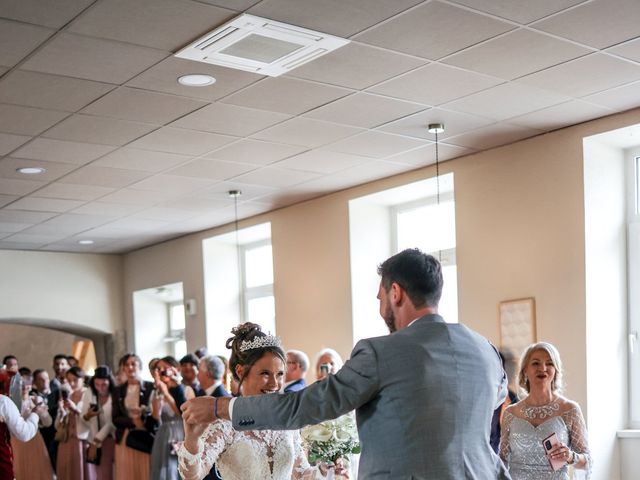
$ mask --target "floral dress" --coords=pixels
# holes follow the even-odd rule
[[[298,431],[235,431],[230,421],[218,420],[208,426],[199,440],[199,453],[194,455],[187,451],[183,444],[179,451],[179,472],[185,480],[198,480],[204,478],[215,462],[223,480],[313,480],[325,478],[317,467],[310,467],[302,447],[302,441]]]

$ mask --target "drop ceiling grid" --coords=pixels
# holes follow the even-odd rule
[[[449,158],[636,106],[628,92],[637,92],[640,79],[635,26],[627,24],[622,32],[601,32],[599,38],[576,34],[572,22],[603,14],[603,0],[540,0],[533,11],[499,6],[488,0],[375,1],[375,8],[364,0],[330,0],[331,8],[282,0],[244,1],[247,12],[286,22],[298,17],[300,26],[324,25],[345,32],[353,44],[285,76],[280,83],[299,87],[298,104],[287,104],[287,96],[250,100],[247,106],[236,106],[251,95],[274,96],[281,88],[270,78],[172,58],[167,51],[188,37],[198,38],[205,23],[198,12],[215,12],[218,23],[238,9],[238,2],[180,0],[190,13],[175,28],[176,38],[157,36],[156,25],[133,14],[129,20],[139,30],[120,37],[106,27],[126,11],[124,0],[115,3],[121,7],[108,11],[104,0],[56,13],[55,19],[33,9],[36,0],[26,1],[15,10],[0,12],[1,22],[20,32],[29,47],[0,68],[0,148],[0,212],[32,214],[15,223],[0,216],[0,248],[59,249],[67,251],[123,251],[233,220],[227,203],[204,204],[230,188],[267,189],[242,200],[242,215],[251,215],[384,176],[407,171],[433,162],[433,139],[419,131],[420,122],[446,118],[450,128],[440,144]],[[444,21],[477,20],[463,41],[435,45],[444,55],[431,59],[392,49],[393,42],[381,41],[378,32],[389,30],[391,37],[403,35],[389,26],[411,23],[411,17],[425,11],[439,12]],[[475,89],[453,91],[446,101],[425,103],[424,95],[404,98],[384,93],[385,86],[416,75],[422,69],[447,73],[446,80],[429,86],[436,93],[453,80],[465,78],[493,79]],[[223,145],[203,145],[186,156],[145,149],[129,169],[126,160],[140,151],[132,148],[166,128],[200,138],[227,137]],[[522,38],[521,48],[526,49],[528,39],[547,39],[535,63],[523,68],[495,72],[476,57],[480,53],[499,55],[512,38]],[[490,97],[494,89],[530,90],[532,84],[547,90],[530,108],[496,116],[491,111],[474,107],[475,98]],[[600,86],[587,84],[577,92],[556,92],[553,79],[562,74],[569,79],[574,66],[603,64],[628,66],[626,73],[603,78]],[[288,153],[248,166],[245,158],[216,159],[216,154],[252,139]],[[261,119],[245,131],[219,132],[224,123],[208,126],[206,112],[216,108]],[[125,52],[125,62],[113,70],[95,62],[81,67],[73,50],[82,40],[89,52]],[[210,89],[188,90],[174,82],[178,75],[195,70],[213,73],[220,81]],[[389,65],[373,75],[344,68],[358,52]],[[52,124],[43,131],[19,129],[18,114],[25,120],[32,111],[49,111]],[[18,177],[11,169],[20,161],[31,164],[50,162],[49,175],[41,179]],[[381,120],[363,119],[356,98],[369,95],[382,99],[374,110]],[[326,124],[326,133],[300,141],[286,138],[300,128],[311,128]],[[170,15],[171,3],[145,1],[160,25]],[[75,242],[81,233],[109,233],[93,246],[80,246]],[[63,43],[71,49],[62,65],[51,63]],[[336,19],[337,12],[360,12],[366,4],[370,11],[360,17]],[[613,0],[631,15],[636,8],[630,0]],[[85,128],[91,123],[116,128],[110,133]],[[199,165],[208,169],[201,182],[194,182]],[[324,165],[314,164],[334,150],[339,152]],[[405,102],[420,105],[417,111],[398,109]],[[37,96],[29,96],[29,87],[48,89]],[[172,179],[185,185],[180,190],[167,188]],[[314,90],[321,92],[313,102],[303,94]],[[381,142],[378,151],[361,138]],[[351,121],[340,115],[341,108],[353,116]],[[567,53],[560,55],[552,47],[561,45]],[[77,89],[66,87],[65,80],[76,83]],[[397,109],[384,112],[384,104]],[[603,60],[592,62],[592,54]]]

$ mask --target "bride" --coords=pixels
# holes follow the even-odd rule
[[[235,431],[229,421],[219,419],[210,424],[185,424],[185,441],[179,451],[179,472],[185,480],[198,480],[204,478],[215,463],[224,480],[302,480],[325,479],[325,466],[310,467],[307,461],[299,431]],[[232,351],[229,363],[233,376],[239,384],[239,394],[246,396],[265,394],[278,394],[284,382],[286,357],[278,338],[263,333],[259,325],[247,322],[231,330],[233,335],[225,344]],[[337,468],[335,473],[345,474],[341,468]]]

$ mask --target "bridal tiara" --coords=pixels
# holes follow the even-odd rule
[[[257,337],[250,341],[248,340],[242,340],[240,346],[240,352],[244,352],[248,350],[270,347],[277,347],[281,348],[281,342],[279,338],[271,335],[265,335],[267,336]]]

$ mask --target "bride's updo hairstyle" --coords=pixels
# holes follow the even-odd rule
[[[277,337],[264,333],[259,325],[250,322],[246,322],[232,329],[231,332],[233,336],[228,339],[226,343],[226,347],[231,350],[229,365],[232,374],[234,378],[238,383],[238,393],[243,381],[255,363],[259,360],[267,353],[271,353],[280,358],[286,367],[286,356]],[[244,374],[242,378],[239,377],[235,367],[239,365],[244,367]]]

